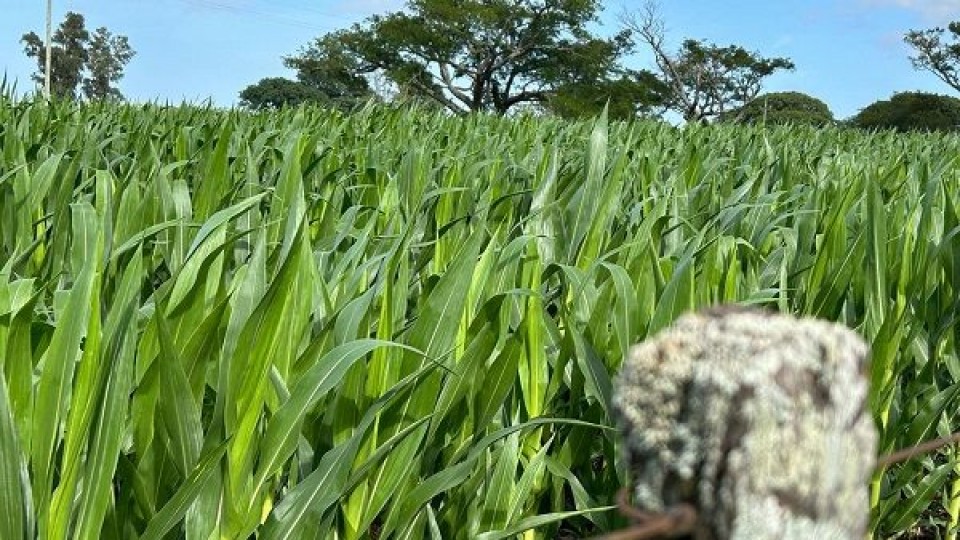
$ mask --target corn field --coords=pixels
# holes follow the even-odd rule
[[[674,126],[658,123],[565,122],[547,118],[449,117],[431,112],[371,106],[348,115],[310,108],[259,114],[203,108],[30,102],[0,99],[0,539],[224,539],[379,538],[418,539],[583,538],[624,527],[613,498],[628,476],[609,412],[611,381],[629,347],[692,308],[735,301],[844,322],[872,344],[872,402],[884,453],[960,430],[960,237],[960,137],[865,133],[835,129]],[[878,472],[871,486],[874,537],[922,533],[954,538],[960,519],[960,459],[949,449]]]

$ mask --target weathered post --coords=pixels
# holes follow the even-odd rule
[[[624,439],[631,474],[633,506],[651,512],[666,512],[683,504],[694,507],[697,517],[689,536],[698,540],[862,540],[869,516],[868,483],[875,461],[876,431],[868,409],[867,347],[855,333],[839,325],[731,306],[715,308],[679,318],[673,326],[634,348],[617,381],[614,408]]]

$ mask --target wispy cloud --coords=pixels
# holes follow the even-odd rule
[[[781,51],[789,48],[796,40],[794,35],[790,34],[784,34],[779,36],[775,39],[771,45],[771,50]]]
[[[925,18],[933,22],[940,23],[960,19],[960,0],[864,0],[868,5],[881,6],[879,5],[892,6],[896,6],[901,8],[915,11],[921,14]]]
[[[178,0],[191,9],[224,13],[250,18],[255,17],[267,22],[308,29],[319,30],[322,24],[332,22],[336,25],[343,26],[371,13],[379,7],[384,9],[393,4],[401,4],[400,0],[335,0],[325,7],[316,7],[307,0],[293,0],[282,2],[271,0]]]
[[[365,15],[386,13],[400,10],[405,4],[405,0],[341,0],[338,4],[338,9],[351,14],[360,14]]]

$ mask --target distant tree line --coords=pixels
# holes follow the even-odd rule
[[[606,107],[610,117],[622,119],[671,113],[689,121],[720,121],[745,123],[831,125],[837,122],[825,102],[798,92],[761,93],[764,81],[774,73],[795,68],[789,58],[768,58],[737,45],[721,46],[701,40],[685,39],[676,51],[668,48],[664,22],[654,1],[620,15],[621,30],[607,39],[593,34],[589,28],[599,17],[601,0],[408,0],[404,11],[371,16],[363,22],[322,36],[282,62],[297,73],[295,79],[266,78],[240,92],[241,104],[252,109],[268,109],[313,102],[346,109],[372,99],[427,104],[458,114],[483,111],[503,115],[515,110],[530,110],[570,117],[594,116]],[[869,129],[952,130],[960,126],[960,101],[953,97],[907,91],[871,105],[841,124]],[[911,58],[915,68],[929,71],[960,93],[960,20],[945,28],[911,31],[904,38],[917,54]],[[652,69],[629,69],[622,64],[626,56],[642,48],[652,54],[654,61]]]
[[[662,20],[652,2],[639,14],[624,13],[621,30],[607,39],[591,33],[590,26],[599,19],[601,0],[408,0],[405,11],[373,16],[362,23],[319,37],[299,53],[285,58],[283,63],[296,71],[296,80],[265,79],[241,91],[242,104],[256,109],[318,101],[343,108],[373,98],[427,102],[456,114],[479,112],[503,114],[516,110],[538,110],[566,116],[595,115],[606,107],[613,118],[624,118],[673,111],[690,121],[708,121],[757,97],[763,80],[779,70],[794,68],[787,58],[766,58],[736,45],[720,46],[703,41],[685,40],[677,52],[666,49]],[[625,68],[623,59],[642,45],[655,53],[656,67],[648,71]],[[369,83],[371,76],[385,83],[379,93]]]
[[[104,27],[99,27],[91,33],[86,29],[84,16],[74,12],[68,12],[52,37],[51,72],[51,93],[54,97],[66,99],[77,99],[81,97],[91,100],[122,99],[122,95],[116,85],[122,79],[125,66],[136,55],[126,36],[115,35]],[[29,32],[21,37],[26,55],[37,62],[37,70],[31,78],[42,86],[45,82],[46,47],[43,39],[34,32]]]
[[[253,109],[271,109],[314,102],[345,110],[373,99],[441,108],[455,114],[486,112],[503,115],[517,110],[549,113],[565,117],[593,116],[606,109],[611,118],[622,119],[671,113],[691,122],[723,121],[743,123],[827,125],[838,124],[825,102],[798,92],[761,93],[764,81],[774,73],[795,68],[789,58],[768,58],[737,45],[722,45],[686,38],[676,51],[667,47],[664,22],[654,0],[620,15],[621,29],[606,39],[591,32],[590,25],[598,21],[602,0],[408,0],[404,11],[371,16],[363,22],[320,36],[296,54],[284,58],[282,63],[296,72],[295,80],[279,77],[265,78],[240,92],[240,105]],[[135,53],[126,36],[115,35],[103,26],[88,32],[82,14],[69,11],[52,37],[51,93],[57,98],[97,100],[124,99],[117,86]],[[921,92],[903,92],[872,104],[841,124],[866,129],[960,131],[960,98]],[[916,69],[929,72],[960,93],[960,20],[943,27],[910,31],[903,38],[914,52],[910,59]],[[25,53],[38,64],[33,79],[39,84],[45,83],[46,46],[41,37],[32,31],[21,37]],[[625,57],[641,48],[653,55],[652,69],[630,69],[623,64]]]

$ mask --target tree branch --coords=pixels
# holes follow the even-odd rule
[[[910,57],[911,63],[915,69],[928,71],[955,90],[960,91],[960,44],[952,46],[942,43],[941,36],[945,31],[942,27],[929,30],[921,31],[911,31],[904,37],[904,41],[918,52],[917,56]]]
[[[470,110],[465,110],[461,105],[453,101],[441,92],[437,92],[429,85],[417,79],[409,79],[407,83],[414,87],[417,91],[422,93],[435,100],[449,109],[457,115],[462,115],[467,114]]]
[[[624,11],[620,17],[621,22],[627,29],[639,34],[641,38],[650,48],[654,54],[656,63],[662,74],[666,76],[668,85],[672,91],[672,98],[680,102],[685,110],[690,110],[696,107],[696,103],[686,95],[681,75],[670,56],[665,50],[663,45],[665,31],[664,24],[659,15],[657,5],[654,0],[648,0],[644,5],[642,18],[638,19],[635,14]]]
[[[447,88],[453,96],[464,104],[470,107],[471,101],[470,97],[458,87],[454,83],[452,75],[450,73],[448,65],[444,63],[438,63],[442,80]]]

